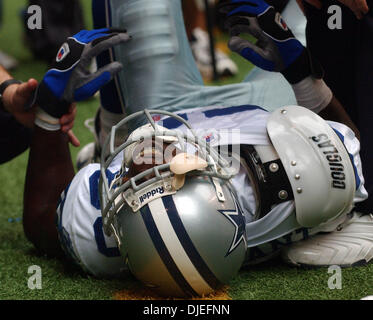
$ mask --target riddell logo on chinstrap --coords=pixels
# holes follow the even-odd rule
[[[149,199],[153,197],[158,194],[163,194],[165,190],[164,189],[163,187],[158,187],[158,188],[151,190],[148,192],[139,197],[140,203],[143,203],[144,201]]]

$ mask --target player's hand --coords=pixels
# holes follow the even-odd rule
[[[61,127],[61,131],[67,133],[68,137],[69,137],[69,141],[74,147],[78,147],[80,146],[80,142],[73,132],[72,129],[73,128],[77,110],[76,108],[76,104],[74,103],[70,105],[70,106],[67,114],[63,115],[59,120],[60,125]]]
[[[366,0],[337,0],[341,3],[348,7],[355,15],[357,19],[361,19],[365,16],[364,15],[368,13],[369,9],[369,7]],[[322,5],[321,1],[319,0],[303,0],[306,2],[312,5],[318,9],[321,9]],[[297,0],[299,4],[300,2],[301,4],[301,0]],[[302,8],[302,3],[301,6]]]
[[[38,86],[38,81],[34,79],[30,79],[26,82],[21,84],[13,84],[7,87],[3,94],[3,98],[4,108],[15,117],[16,120],[23,125],[29,128],[33,127],[34,120],[35,116],[35,109],[25,110],[25,106],[27,102],[30,98],[32,94]]]
[[[59,120],[67,112],[72,102],[85,100],[91,97],[103,86],[113,79],[116,74],[122,70],[122,64],[118,62],[113,62],[98,70],[93,74],[89,72],[89,68],[92,58],[114,46],[128,41],[131,37],[123,30],[114,30],[105,28],[90,31],[84,30],[69,38],[62,46],[57,55],[56,60],[49,71],[45,75],[37,90],[36,98],[36,102],[43,111],[48,115]]]
[[[358,19],[362,19],[366,13],[367,14],[369,12],[369,8],[366,0],[340,0],[338,1],[350,8]]]
[[[11,113],[16,112],[21,112],[25,110],[25,106],[28,101],[37,87],[38,85],[38,81],[31,78],[27,82],[20,84],[13,84],[7,87],[3,94],[3,101],[5,109]]]
[[[38,84],[37,80],[33,79],[29,79],[27,82],[20,84],[14,84],[9,86],[4,92],[3,96],[4,108],[14,116],[17,121],[26,127],[31,128],[34,126],[35,114],[35,107],[26,110],[25,107],[35,89],[37,88]],[[60,121],[61,129],[64,132],[68,134],[70,143],[77,148],[81,143],[72,131],[76,114],[76,104],[71,104],[68,110],[68,113],[61,117]]]
[[[320,65],[314,61],[306,48],[295,37],[279,13],[271,6],[262,0],[231,0],[220,5],[220,11],[226,15],[225,25],[229,31],[231,37],[228,44],[231,50],[236,52],[257,66],[265,70],[270,71],[281,72],[285,77],[289,83],[294,84],[299,82],[312,74],[316,78],[322,78],[323,73]],[[239,36],[243,33],[248,33],[255,37],[258,41],[255,45]]]

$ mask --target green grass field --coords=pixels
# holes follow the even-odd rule
[[[28,156],[28,151],[9,163],[0,167],[0,299],[39,299],[43,300],[78,299],[113,299],[125,289],[138,287],[138,283],[131,277],[124,281],[112,280],[102,280],[83,275],[62,262],[38,255],[24,235],[21,221],[22,213],[24,180]],[[331,275],[326,268],[308,270],[289,267],[277,260],[263,265],[244,269],[239,274],[232,282],[227,292],[231,299],[245,300],[314,299],[359,299],[365,296],[373,294],[373,265],[342,270],[342,289],[336,289],[332,290],[328,288],[328,280]],[[3,24],[0,30],[0,50],[12,55],[18,59],[20,63],[19,67],[12,73],[14,77],[23,80],[34,77],[40,81],[46,69],[45,64],[34,60],[29,51],[23,46],[22,37],[22,28],[19,17],[19,11],[27,1],[21,0],[4,0],[4,11]],[[92,141],[92,136],[83,124],[84,120],[94,115],[99,102],[97,98],[80,104],[74,132],[79,138],[83,146],[87,143]],[[32,290],[28,288],[28,280],[30,276],[27,269],[33,265],[40,266],[42,271],[42,289]],[[233,82],[241,80],[248,69],[248,63],[235,56],[234,58],[242,71],[237,77],[228,81]],[[87,28],[91,28],[90,5],[90,0],[83,0]],[[80,148],[72,148],[71,152],[74,160]]]

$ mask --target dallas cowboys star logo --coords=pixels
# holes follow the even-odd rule
[[[235,229],[235,231],[230,248],[226,254],[225,257],[226,257],[234,251],[243,240],[246,244],[245,233],[245,219],[239,206],[236,202],[234,199],[235,206],[235,210],[217,210],[222,214],[234,225]]]

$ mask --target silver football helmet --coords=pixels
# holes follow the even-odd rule
[[[145,110],[130,115],[114,126],[103,148],[101,163],[100,192],[104,230],[106,234],[115,236],[118,246],[132,273],[142,282],[163,295],[180,297],[206,295],[230,281],[236,274],[243,263],[246,251],[245,220],[230,184],[231,175],[226,161],[204,141],[198,138],[191,127],[183,118],[168,112],[157,110]],[[162,161],[134,176],[128,177],[130,164],[146,153],[146,147],[141,147],[146,140],[162,142],[175,148],[168,161]],[[148,123],[134,131],[123,145],[115,148],[115,137],[117,129],[144,116]],[[181,122],[189,129],[187,133],[166,129],[160,126],[153,120],[153,116],[169,116]],[[107,171],[111,163],[122,155],[122,170],[110,181]],[[154,152],[154,145],[149,149]],[[107,159],[104,154],[110,154]]]

